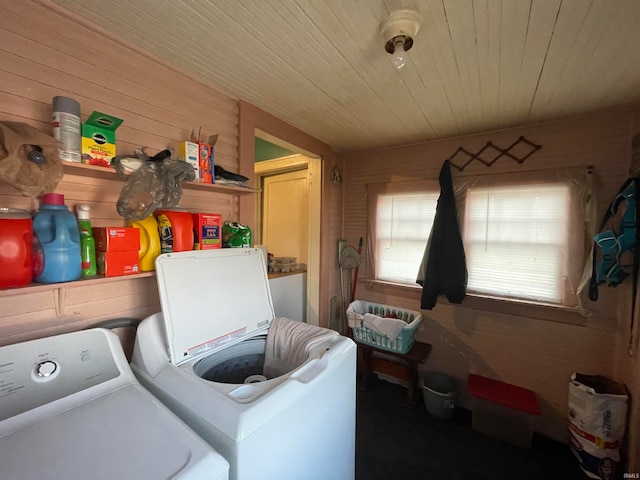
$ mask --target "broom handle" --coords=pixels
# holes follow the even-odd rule
[[[354,277],[353,289],[352,289],[350,302],[352,303],[355,299],[355,295],[357,283],[358,276],[359,264],[356,267]],[[362,248],[363,240],[361,236],[359,240],[358,251],[358,256],[360,256]]]

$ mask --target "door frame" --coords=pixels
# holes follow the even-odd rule
[[[250,185],[255,185],[255,139],[256,131],[262,132],[279,142],[293,146],[292,151],[318,156],[320,160],[313,163],[313,180],[321,184],[320,195],[321,210],[316,213],[321,226],[317,235],[320,239],[320,250],[316,260],[318,267],[316,280],[319,284],[317,300],[317,310],[312,312],[311,317],[316,318],[320,326],[329,327],[330,311],[330,298],[338,292],[339,285],[337,264],[336,241],[342,234],[341,226],[342,218],[341,208],[335,205],[341,205],[342,194],[341,185],[334,185],[330,182],[328,172],[341,163],[330,146],[305,132],[241,99],[238,103],[238,173],[248,177]],[[237,195],[239,222],[251,225],[255,224],[255,200],[253,195]]]
[[[312,325],[319,325],[320,297],[320,274],[321,190],[322,186],[321,179],[321,159],[301,154],[293,155],[272,160],[257,162],[254,167],[256,179],[256,186],[262,186],[262,179],[271,175],[306,169],[309,183],[309,224],[308,236],[309,240],[307,260],[306,322]],[[256,214],[255,227],[258,231],[257,238],[262,238],[262,195],[256,195]],[[262,132],[256,131],[256,136],[280,146],[284,146],[281,142],[272,138],[267,139],[262,136]],[[298,150],[295,146],[287,145],[286,148],[293,151]]]

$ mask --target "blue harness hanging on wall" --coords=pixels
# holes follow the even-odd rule
[[[590,292],[590,300],[597,300],[597,286],[606,283],[610,286],[616,286],[629,276],[628,267],[622,264],[622,255],[626,252],[633,252],[635,265],[637,232],[640,197],[635,194],[640,180],[630,178],[623,185],[611,203],[604,216],[598,233],[594,238],[595,243],[602,253],[602,258],[596,269],[597,249],[594,249],[593,260],[593,267]],[[610,229],[604,230],[608,222],[615,217],[622,202],[626,206],[619,226],[612,225]]]
[[[635,317],[635,307],[637,295],[638,279],[640,267],[640,179],[634,177],[626,180],[614,198],[606,212],[600,225],[599,232],[593,239],[597,248],[593,248],[592,271],[589,292],[589,299],[596,302],[598,298],[598,286],[605,283],[611,286],[616,286],[625,280],[629,275],[629,267],[631,267],[632,285],[631,321],[630,326],[629,353],[632,354],[633,332]],[[605,230],[606,225],[616,216],[619,206],[624,203],[625,210],[618,226],[612,225],[610,229]],[[633,253],[633,260],[632,265],[623,265],[622,256],[627,252]],[[597,253],[600,248],[603,257],[597,265]]]

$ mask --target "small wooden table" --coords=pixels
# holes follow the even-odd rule
[[[416,404],[416,400],[414,395],[417,384],[418,376],[418,366],[426,361],[432,349],[432,345],[416,341],[412,347],[406,354],[384,351],[362,343],[357,343],[359,354],[359,362],[358,368],[360,375],[358,386],[359,390],[366,391],[368,376],[374,371],[405,381],[409,383],[407,394],[403,404],[404,408],[414,409]],[[395,360],[374,355],[375,352],[390,356]]]

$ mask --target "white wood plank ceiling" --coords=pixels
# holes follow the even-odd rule
[[[423,141],[556,119],[640,101],[640,0],[180,0],[53,0],[58,4],[236,99],[244,99],[342,151],[357,150]],[[423,21],[409,53],[409,64],[395,71],[384,48],[379,24],[392,12],[402,9],[417,10]]]

